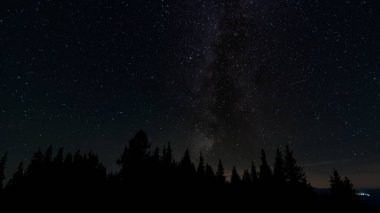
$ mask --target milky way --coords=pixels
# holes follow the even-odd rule
[[[200,74],[197,79],[201,83],[196,87],[197,102],[194,106],[195,114],[197,119],[195,125],[196,131],[202,133],[207,139],[205,149],[213,156],[218,156],[226,159],[230,157],[248,158],[242,155],[241,149],[245,149],[254,150],[254,135],[253,116],[255,109],[255,88],[259,75],[259,70],[255,69],[254,64],[254,58],[252,54],[247,54],[252,45],[251,38],[250,25],[253,17],[239,4],[232,2],[229,3],[221,1],[214,5],[215,13],[218,18],[216,25],[216,30],[213,41],[210,45],[212,53],[209,60],[199,72]],[[226,153],[224,150],[230,150]]]
[[[301,160],[310,161],[335,155],[334,160],[329,161],[329,166],[340,165],[342,157],[348,164],[354,164],[351,174],[362,173],[362,166],[356,164],[364,158],[374,160],[379,148],[379,144],[371,139],[376,131],[371,125],[377,118],[367,116],[357,110],[363,106],[357,106],[361,93],[370,104],[365,107],[375,115],[378,96],[377,92],[368,91],[369,88],[378,88],[377,77],[378,62],[373,58],[378,58],[378,52],[370,45],[379,46],[379,40],[374,38],[378,33],[373,9],[377,6],[375,2],[350,2],[346,1],[331,3],[320,1],[254,2],[248,1],[236,6],[226,4],[229,10],[223,10],[222,2],[213,6],[217,19],[215,31],[211,45],[211,52],[203,56],[208,59],[201,66],[197,80],[201,82],[197,84],[196,91],[200,93],[195,105],[195,129],[199,136],[194,143],[202,143],[200,147],[209,152],[210,159],[221,156],[234,164],[242,165],[249,159],[255,159],[259,148],[264,147],[270,150],[287,143],[299,150]],[[360,148],[363,144],[374,147],[371,151]],[[372,162],[371,170],[379,170]]]
[[[116,169],[115,161],[128,141],[140,127],[146,131],[153,146],[161,146],[170,141],[178,158],[188,146],[196,157],[201,150],[212,164],[221,157],[227,167],[235,165],[240,169],[246,167],[252,159],[257,161],[259,150],[265,147],[270,158],[276,148],[288,144],[294,149],[297,157],[305,167],[311,181],[321,186],[326,185],[331,168],[338,167],[343,175],[349,175],[359,186],[378,185],[374,180],[380,176],[379,114],[380,94],[379,62],[380,58],[379,1],[277,0],[235,1],[177,1],[173,0],[151,1],[104,1],[100,0],[80,1],[8,1],[0,2],[0,93],[2,100],[0,107],[0,149],[9,151],[11,169],[22,159],[27,159],[36,149],[50,145],[62,146],[69,150],[82,149],[97,152],[109,168]]]

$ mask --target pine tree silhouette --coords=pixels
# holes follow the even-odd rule
[[[189,175],[195,174],[195,169],[194,165],[191,160],[190,153],[188,149],[187,148],[182,159],[180,163],[180,167],[184,173],[188,174]]]
[[[218,165],[216,174],[216,178],[218,182],[218,183],[223,184],[225,183],[226,179],[226,177],[224,173],[224,168],[221,160],[219,158]]]
[[[254,162],[252,160],[251,165],[251,171],[250,169],[251,173],[250,171],[251,176],[251,180],[253,184],[257,184],[258,178],[256,167]]]
[[[158,163],[160,160],[160,150],[157,146],[157,149],[156,147],[153,153],[152,159],[153,163]]]
[[[199,162],[197,170],[197,174],[200,176],[204,176],[205,174],[205,166],[204,159],[201,151],[200,153]]]
[[[277,148],[276,153],[274,165],[273,174],[274,181],[279,185],[281,185],[285,184],[286,180],[285,173],[285,167],[283,158],[282,153],[279,148],[278,150]]]
[[[290,149],[288,145],[286,145],[285,152],[285,176],[288,183],[291,187],[306,187],[307,183],[305,173],[303,170],[303,168],[297,165],[297,162],[293,155],[293,153]]]
[[[129,142],[128,147],[125,147],[124,151],[120,158],[117,162],[121,167],[121,175],[125,177],[128,176],[134,176],[134,178],[138,178],[138,174],[144,171],[143,167],[147,166],[150,156],[149,147],[150,149],[150,144],[146,135],[144,131],[139,130],[133,138]]]
[[[11,179],[9,181],[7,185],[7,189],[10,189],[16,191],[20,190],[21,187],[23,187],[24,175],[24,170],[23,161],[21,161],[18,166],[16,171],[13,175]]]
[[[59,167],[63,165],[64,157],[64,149],[61,147],[58,151],[56,155],[53,160],[53,164],[55,167]]]
[[[241,183],[241,179],[237,171],[235,165],[232,170],[231,179],[231,184],[236,185],[240,184]]]
[[[65,158],[64,163],[65,167],[68,168],[73,162],[73,158],[71,153],[68,153]]]
[[[167,147],[164,147],[163,150],[163,157],[162,155],[163,163],[166,165],[172,165],[173,161],[172,151],[170,143],[168,143]]]
[[[27,169],[27,175],[33,177],[35,173],[36,174],[40,173],[43,167],[43,160],[44,156],[41,150],[38,150],[37,152],[33,154],[32,159]]]
[[[272,172],[267,161],[265,152],[262,148],[260,158],[261,162],[259,174],[259,179],[262,184],[269,184],[271,182],[272,178]]]
[[[334,168],[333,173],[330,177],[330,190],[332,198],[333,198],[337,205],[343,205],[343,204],[348,207],[356,204],[356,193],[350,180],[346,177],[345,176],[343,180],[336,169],[335,170]]]
[[[349,210],[356,209],[361,210],[352,183],[347,177],[341,178],[335,169],[330,179],[331,189],[331,196],[322,195],[314,196],[307,181],[302,167],[298,166],[291,150],[286,146],[284,158],[281,151],[277,150],[274,162],[273,175],[267,160],[265,151],[261,150],[261,162],[258,175],[253,161],[250,170],[244,169],[241,177],[235,167],[233,167],[230,180],[230,184],[226,183],[224,168],[220,159],[215,174],[212,166],[206,163],[201,152],[199,158],[199,163],[196,170],[191,158],[190,152],[187,148],[180,162],[173,159],[170,144],[163,148],[161,156],[159,147],[151,154],[148,140],[145,134],[140,131],[132,138],[119,159],[120,170],[107,174],[106,169],[99,159],[97,155],[91,152],[83,154],[78,150],[74,155],[70,152],[65,155],[61,147],[53,157],[53,147],[49,146],[46,150],[39,150],[33,154],[29,164],[24,167],[22,161],[18,166],[17,170],[10,179],[3,190],[4,173],[6,153],[0,161],[1,198],[5,198],[17,200],[35,198],[37,193],[42,195],[37,198],[46,202],[51,198],[68,202],[69,198],[65,194],[76,200],[88,199],[94,202],[112,203],[116,200],[129,200],[132,204],[138,201],[150,202],[154,200],[169,204],[179,199],[186,201],[193,199],[198,199],[197,204],[206,204],[214,206],[224,202],[245,206],[250,204],[253,199],[257,204],[257,208],[265,207],[269,209],[279,206],[287,210],[305,210],[304,206],[325,210],[331,208]],[[206,199],[211,197],[216,199],[216,203]],[[160,196],[146,196],[150,194]],[[199,195],[194,197],[195,192]]]
[[[206,164],[205,175],[205,176],[209,183],[213,181],[215,177],[214,171],[212,167],[208,164]]]
[[[52,146],[50,145],[45,152],[44,159],[45,160],[43,160],[45,164],[50,164],[52,162],[53,150]]]
[[[6,163],[7,157],[7,153],[5,153],[0,160],[0,192],[3,188],[5,176],[4,174],[5,174]]]
[[[242,179],[242,183],[246,185],[248,185],[252,183],[251,176],[251,175],[248,170],[244,170],[243,172]]]

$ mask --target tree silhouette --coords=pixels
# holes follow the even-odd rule
[[[56,155],[53,160],[53,164],[55,167],[59,167],[63,165],[64,157],[64,149],[61,147],[58,151]]]
[[[277,148],[276,152],[275,161],[274,163],[273,176],[275,182],[280,185],[285,184],[286,180],[285,173],[285,167],[283,158],[282,153],[279,148],[278,150]]]
[[[156,148],[152,154],[150,150],[150,145],[144,132],[139,131],[129,142],[118,161],[121,170],[107,174],[106,169],[95,153],[82,153],[78,150],[74,155],[70,151],[65,155],[63,148],[58,149],[57,153],[53,156],[53,147],[49,146],[46,150],[39,150],[33,154],[29,164],[24,166],[22,161],[16,171],[10,179],[3,190],[4,173],[6,154],[0,159],[1,189],[1,202],[4,198],[16,200],[36,198],[44,200],[51,198],[67,202],[68,198],[63,196],[69,194],[74,198],[80,200],[87,199],[101,202],[120,200],[129,200],[132,205],[137,201],[150,202],[154,200],[170,204],[179,198],[182,200],[199,199],[200,203],[218,207],[222,201],[247,206],[254,200],[257,204],[257,208],[265,207],[269,210],[271,206],[292,210],[297,209],[305,210],[303,205],[324,210],[331,208],[348,210],[360,207],[352,183],[347,177],[341,178],[335,169],[330,179],[331,189],[331,196],[321,195],[317,197],[312,194],[304,173],[302,167],[298,166],[291,150],[286,146],[284,158],[279,148],[276,152],[274,162],[273,175],[267,160],[265,151],[261,150],[261,162],[258,175],[253,161],[250,170],[244,169],[241,177],[235,166],[231,169],[230,184],[226,182],[225,170],[219,158],[216,173],[211,165],[206,163],[201,152],[199,158],[199,163],[196,170],[191,158],[190,152],[187,148],[181,160],[177,162],[172,156],[172,151],[169,143],[162,151],[160,156],[160,149]],[[216,199],[215,203],[206,199],[211,197]],[[152,194],[161,196],[146,196]],[[37,192],[42,196],[36,196]],[[193,196],[196,192],[197,196]]]
[[[347,177],[341,178],[341,177],[336,169],[335,170],[334,168],[333,173],[330,177],[330,191],[333,199],[339,204],[345,203],[349,203],[352,204],[356,202],[356,193],[352,183],[351,182]]]
[[[195,169],[194,165],[191,160],[190,153],[188,149],[187,148],[182,159],[180,163],[180,168],[184,173],[188,175],[192,175],[195,174]]]
[[[37,152],[33,154],[32,159],[27,169],[27,175],[30,176],[34,176],[32,175],[36,174],[40,173],[43,168],[43,162],[44,156],[42,151],[40,150],[37,151]]]
[[[23,161],[21,161],[18,166],[16,171],[13,175],[11,179],[9,181],[7,185],[8,190],[9,189],[15,190],[20,190],[21,187],[23,187],[24,174],[24,170]]]
[[[258,177],[256,167],[254,162],[252,160],[251,165],[251,173],[250,171],[251,176],[251,180],[253,184],[256,184],[258,179]]]
[[[260,158],[261,162],[259,174],[259,179],[262,184],[269,184],[267,183],[271,182],[272,176],[272,172],[267,161],[265,152],[262,148]]]
[[[307,184],[305,173],[303,170],[303,168],[297,165],[297,162],[293,155],[293,153],[290,149],[288,145],[286,145],[285,152],[285,176],[287,181],[290,186],[295,187],[306,186]]]
[[[157,146],[157,148],[155,148],[153,153],[152,160],[153,163],[158,163],[160,160],[160,150]]]
[[[217,168],[216,177],[217,180],[219,184],[220,183],[224,184],[226,179],[226,177],[224,173],[224,168],[221,160],[219,159]]]
[[[206,164],[205,175],[205,176],[208,181],[209,182],[213,181],[215,177],[214,171],[212,167],[208,164]]]
[[[197,170],[197,174],[200,176],[206,175],[205,174],[205,166],[204,159],[201,151],[200,153],[199,162]]]
[[[0,160],[0,192],[3,188],[4,183],[3,183],[5,178],[5,174],[4,176],[6,165],[5,167],[7,157],[7,153],[5,153]]]
[[[71,153],[68,153],[65,158],[64,163],[64,165],[66,168],[70,166],[73,162],[73,158]]]
[[[165,146],[163,149],[163,157],[162,155],[163,163],[166,165],[171,165],[173,163],[173,159],[171,146],[169,142],[166,148]]]
[[[241,183],[241,179],[237,171],[235,165],[232,170],[231,179],[231,184],[236,185]]]
[[[136,134],[129,142],[129,143],[128,147],[125,147],[124,151],[121,156],[119,160],[117,162],[121,167],[121,172],[122,176],[135,175],[140,172],[142,172],[141,169],[145,165],[146,165],[149,159],[150,154],[149,152],[150,144],[146,135],[144,131],[140,130],[136,133]],[[129,174],[128,170],[130,170]]]
[[[333,173],[330,177],[330,189],[332,194],[337,193],[339,193],[343,187],[343,182],[337,170],[335,169],[334,168]]]
[[[127,169],[128,155],[128,147],[125,147],[121,156],[117,161],[117,164],[121,166],[121,168],[122,166],[121,171],[125,172],[123,171]]]
[[[45,152],[44,156],[44,160],[43,160],[45,164],[50,164],[52,162],[53,150],[52,146],[50,145]]]
[[[143,130],[139,130],[134,137],[134,138],[129,141],[129,153],[131,156],[131,158],[133,158],[141,160],[145,159],[149,153],[150,144],[148,141],[147,135],[146,134]]]
[[[242,183],[246,185],[248,185],[252,183],[251,176],[251,175],[248,170],[244,170],[243,172],[242,179]]]

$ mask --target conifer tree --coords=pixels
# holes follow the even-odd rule
[[[224,173],[224,168],[221,160],[219,158],[218,165],[216,174],[216,178],[218,182],[219,183],[220,183],[224,184],[226,179],[226,177]]]
[[[62,148],[60,148],[57,153],[53,160],[53,163],[55,167],[59,166],[63,164],[64,156],[64,149]]]
[[[231,184],[235,184],[233,185],[239,184],[241,183],[241,179],[237,171],[235,165],[232,170],[231,179]]]
[[[5,183],[3,183],[5,178],[5,170],[6,166],[5,166],[7,158],[7,153],[5,153],[0,160],[0,192],[3,188],[3,184]]]
[[[330,177],[330,191],[332,196],[335,200],[343,202],[347,202],[354,201],[356,197],[355,194],[355,190],[353,187],[353,185],[350,180],[346,177],[342,179],[337,170],[335,169],[334,168],[333,173]]]
[[[18,166],[16,171],[13,175],[12,177],[9,181],[7,185],[7,188],[14,190],[17,186],[19,189],[22,185],[23,183],[24,174],[24,170],[23,161],[21,161]]]
[[[205,167],[204,158],[202,154],[202,152],[200,152],[199,162],[197,170],[197,174],[200,176],[203,176],[205,173]]]
[[[251,175],[248,170],[244,170],[242,177],[242,183],[246,184],[250,184],[252,183],[251,176]]]
[[[194,165],[191,160],[190,153],[188,149],[186,149],[185,153],[180,163],[180,167],[182,170],[184,172],[188,174],[193,174],[195,173],[195,169]]]
[[[254,162],[252,160],[251,165],[251,171],[250,169],[251,173],[250,171],[251,179],[252,183],[255,184],[257,183],[258,177],[256,167]]]
[[[273,175],[274,180],[279,184],[284,184],[286,181],[285,173],[284,162],[283,158],[282,153],[279,148],[278,150],[277,148],[276,153],[275,160],[274,164]]]
[[[205,177],[209,180],[213,180],[215,175],[212,167],[208,164],[206,166],[205,173]]]
[[[261,153],[260,157],[261,161],[261,162],[259,174],[259,179],[261,183],[267,183],[271,181],[272,177],[272,172],[267,161],[266,155],[264,150],[262,148]]]
[[[293,155],[293,151],[291,151],[288,145],[286,145],[285,152],[285,165],[284,170],[285,168],[285,175],[287,183],[292,187],[293,187],[307,186],[307,183],[305,173],[303,169],[303,168],[298,165],[296,160]]]
[[[171,165],[173,163],[173,159],[171,145],[172,144],[168,143],[167,147],[164,147],[163,152],[163,157],[162,155],[163,161],[163,163],[166,165]]]

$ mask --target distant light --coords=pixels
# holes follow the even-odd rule
[[[370,197],[370,194],[361,192],[360,193],[356,193],[357,196],[363,196]]]

